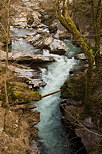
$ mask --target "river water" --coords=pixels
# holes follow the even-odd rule
[[[61,102],[60,95],[62,94],[58,93],[53,95],[52,95],[42,99],[42,100],[37,103],[36,102],[37,108],[37,110],[40,111],[40,115],[41,121],[37,126],[39,130],[39,137],[40,141],[44,144],[45,149],[43,152],[43,154],[72,154],[73,152],[68,144],[68,139],[69,141],[68,135],[61,121],[60,102]],[[47,84],[44,88],[40,88],[39,92],[43,95],[60,89],[60,88],[68,77],[69,75],[69,71],[78,63],[74,58],[68,59],[66,56],[62,56],[50,54],[47,52],[46,52],[43,54],[52,56],[54,57],[56,61],[50,64],[49,64],[47,69],[43,68],[41,68],[42,74],[42,78]],[[72,48],[68,49],[71,50],[72,50]]]
[[[36,103],[37,109],[40,113],[40,120],[41,120],[37,126],[39,130],[39,139],[43,146],[43,150],[42,154],[75,154],[71,148],[70,147],[69,142],[68,133],[66,133],[66,130],[62,123],[61,119],[60,104],[61,100],[60,96],[60,92],[56,94],[54,94],[43,99]],[[69,71],[78,66],[78,61],[73,58],[74,53],[79,51],[80,52],[79,48],[77,48],[71,44],[71,42],[67,40],[66,43],[68,52],[67,50],[66,54],[61,56],[56,54],[51,54],[46,50],[44,50],[43,55],[54,57],[55,60],[56,61],[45,65],[47,66],[40,68],[41,72],[41,76],[44,81],[46,82],[46,86],[42,88],[39,89],[39,93],[42,95],[48,94],[49,93],[60,89],[63,84],[69,76]],[[12,42],[12,50],[14,50],[24,52],[36,52],[36,49],[25,41],[22,37],[27,34],[30,33],[34,33],[34,31],[25,29],[21,29],[13,28],[12,26],[12,32],[13,30],[15,38],[17,39]]]

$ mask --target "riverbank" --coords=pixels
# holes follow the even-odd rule
[[[34,92],[28,88],[30,87],[25,83],[24,78],[17,77],[13,72],[9,71],[8,70],[7,77],[7,87],[9,99],[9,105],[8,109],[6,106],[5,97],[5,90],[4,86],[5,78],[6,73],[5,75],[4,67],[1,65],[0,66],[0,118],[0,153],[5,154],[10,154],[17,153],[15,154],[31,153],[38,154],[39,152],[39,148],[38,150],[37,144],[34,140],[35,139],[37,138],[38,134],[38,129],[35,127],[33,126],[36,125],[40,120],[40,113],[37,111],[35,111],[31,110],[37,107],[34,105],[29,104],[27,103],[33,101],[37,101],[42,98],[38,92]],[[33,139],[33,149],[31,146],[30,148],[30,143]]]
[[[67,127],[70,127],[70,123],[73,125],[76,135],[81,138],[81,142],[82,142],[86,149],[89,154],[101,154],[102,152],[102,129],[102,75],[101,77],[102,71],[102,65],[101,63],[97,70],[95,68],[93,73],[92,86],[91,88],[92,90],[90,98],[91,104],[91,113],[88,113],[88,108],[87,110],[85,109],[84,98],[85,84],[84,86],[85,77],[85,73],[86,69],[82,67],[80,70],[76,70],[72,72],[71,73],[72,76],[65,82],[61,89],[61,98],[62,96],[61,108],[63,115],[62,119]]]

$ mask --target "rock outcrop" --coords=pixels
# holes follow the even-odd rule
[[[38,55],[30,53],[25,52],[27,53],[17,52],[19,51],[15,52],[17,51],[12,52],[14,51],[8,53],[8,61],[13,62],[26,64],[27,63],[32,63],[30,62],[35,63],[39,63],[50,62],[54,62],[55,61],[53,57],[50,57],[42,55]],[[6,52],[5,52],[1,50],[0,51],[0,59],[1,61],[5,61],[6,57]]]
[[[40,34],[35,35],[34,37],[30,36],[27,40],[29,44],[30,42],[34,47],[42,49],[47,49],[51,52],[50,53],[60,54],[61,55],[65,53],[66,51],[66,46],[64,42],[59,39],[55,38],[54,37],[54,36],[42,29],[42,31],[41,31],[40,30]],[[43,33],[41,35],[41,32]]]
[[[89,154],[101,154],[102,152],[102,147],[101,149],[102,143],[102,129],[101,131],[102,125],[102,112],[101,108],[102,104],[102,90],[101,86],[102,84],[102,80],[100,77],[102,65],[99,65],[101,66],[97,70],[94,70],[92,82],[93,82],[92,87],[91,86],[92,90],[90,97],[92,104],[91,108],[91,112],[89,115],[85,109],[84,99],[85,85],[85,79],[84,74],[86,73],[81,70],[76,71],[74,72],[74,76],[71,76],[69,80],[65,82],[65,83],[62,87],[62,102],[61,106],[63,113],[63,119],[66,124],[71,123],[74,127],[76,135],[81,138],[81,141],[84,145],[86,149]]]
[[[38,124],[38,123],[40,120],[40,113],[37,111],[31,110],[37,107],[34,105],[28,104],[32,101],[34,102],[40,100],[41,98],[40,94],[29,89],[28,85],[25,82],[24,78],[19,78],[16,76],[10,71],[8,71],[7,77],[8,79],[7,86],[9,102],[9,108],[6,108],[4,84],[4,78],[5,74],[3,71],[4,69],[0,67],[0,74],[1,72],[0,79],[0,125],[0,153],[5,154],[14,154],[12,153],[21,154],[36,152],[34,154],[40,154],[37,143],[34,140],[33,146],[35,147],[33,148],[30,147],[30,142],[35,139],[38,135],[38,130],[34,125]]]
[[[13,20],[14,20],[13,25],[14,27],[23,28],[30,27],[34,27],[38,26],[41,22],[41,18],[40,20],[41,14],[37,11],[36,10],[38,7],[39,3],[35,2],[37,3],[31,2],[18,2],[18,4],[14,4],[16,3],[12,4],[12,9],[13,7],[16,13],[16,15],[14,15]],[[16,5],[16,7],[14,6]]]

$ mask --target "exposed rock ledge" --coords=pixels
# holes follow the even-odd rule
[[[4,68],[0,66],[0,153],[5,154],[23,154],[27,153],[32,154],[38,154],[40,153],[36,142],[34,140],[33,142],[33,146],[35,147],[31,148],[29,143],[33,140],[38,136],[38,131],[37,127],[33,127],[40,121],[40,114],[38,111],[32,110],[30,110],[36,108],[36,106],[34,105],[24,103],[24,102],[28,102],[40,100],[41,98],[40,94],[37,92],[33,92],[33,91],[29,89],[28,85],[25,83],[23,78],[19,78],[12,73],[10,70],[7,75],[8,80],[7,85],[9,101],[9,108],[6,108],[5,106],[5,102],[4,83],[3,85],[4,79],[4,75],[5,77],[4,71],[3,73]]]
[[[15,72],[18,77],[20,77],[24,78],[26,82],[32,90],[33,89],[34,89],[42,87],[46,85],[46,84],[43,80],[38,78],[38,76],[39,76],[37,71],[33,69],[30,68],[30,67],[22,65],[16,64],[9,64],[9,69],[14,72]]]
[[[37,55],[35,55],[31,53],[27,53],[17,52],[19,51],[15,52],[16,51],[12,52],[14,51],[8,53],[8,61],[19,63],[24,63],[22,64],[27,63],[32,63],[30,62],[35,63],[50,62],[52,62],[56,60],[52,57]],[[3,61],[6,59],[6,52],[5,52],[1,50],[0,51],[0,60]]]

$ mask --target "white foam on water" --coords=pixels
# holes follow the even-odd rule
[[[51,154],[66,154],[71,153],[71,149],[67,146],[65,149],[64,147],[66,143],[64,134],[65,135],[66,134],[63,126],[61,122],[61,115],[59,107],[60,99],[60,93],[59,93],[52,95],[42,99],[42,100],[37,103],[37,110],[40,111],[40,122],[37,126],[39,130],[39,138],[43,141],[47,148],[47,152],[44,153]],[[48,65],[48,69],[42,68],[41,67],[42,74],[42,78],[47,84],[44,88],[40,88],[39,92],[43,95],[60,89],[60,88],[68,77],[70,69],[72,69],[76,63],[76,60],[73,59],[75,58],[69,59],[65,56],[56,55],[54,54],[50,54],[48,51],[44,50],[43,54],[47,56],[51,56],[54,57],[56,61]]]

